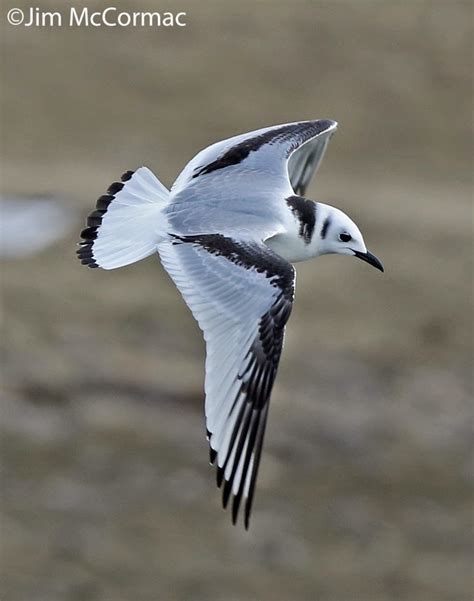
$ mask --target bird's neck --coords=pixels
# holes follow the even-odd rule
[[[314,257],[320,254],[318,247],[318,232],[319,228],[317,203],[299,196],[294,195],[285,199],[288,210],[286,224],[286,231],[277,235],[266,241],[266,244],[281,256],[292,263],[306,260]]]

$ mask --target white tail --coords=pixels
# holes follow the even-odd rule
[[[88,227],[81,232],[80,248],[77,252],[82,264],[92,268],[99,267],[106,269],[113,269],[133,263],[156,252],[158,243],[166,237],[167,218],[162,213],[162,209],[168,203],[169,192],[148,168],[143,166],[134,172],[128,171],[122,175],[121,182],[114,182],[109,188],[107,194],[98,199],[96,209],[89,216],[87,220]]]

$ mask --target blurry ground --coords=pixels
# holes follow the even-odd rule
[[[470,111],[471,3],[418,1],[410,3],[350,2],[178,3],[189,14],[188,27],[179,31],[3,28],[2,186],[6,195],[51,195],[80,217],[74,235],[34,256],[3,261],[4,397],[2,415],[2,601],[308,600],[333,601],[466,601],[472,597],[471,560],[472,497],[469,476],[471,406],[471,218]],[[83,269],[74,257],[74,245],[84,217],[105,188],[125,170],[146,162],[167,185],[196,150],[219,138],[274,123],[315,117],[337,118],[340,124],[317,180],[308,195],[341,207],[358,222],[370,247],[386,264],[385,275],[347,258],[327,257],[298,267],[297,297],[272,405],[251,531],[233,527],[223,512],[208,460],[202,413],[203,347],[198,329],[155,258],[113,273]],[[156,2],[139,0],[120,9],[158,10]],[[58,3],[43,3],[42,8],[58,9]]]

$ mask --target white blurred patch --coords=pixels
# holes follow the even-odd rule
[[[22,258],[39,252],[61,239],[71,230],[76,221],[74,212],[68,207],[61,204],[59,200],[49,197],[29,197],[12,196],[8,197],[0,197],[0,258]]]

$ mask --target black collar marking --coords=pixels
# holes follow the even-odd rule
[[[300,225],[299,232],[299,236],[304,239],[305,244],[309,244],[312,239],[314,231],[316,218],[316,205],[314,202],[299,196],[292,196],[285,199],[295,217],[299,220]]]

